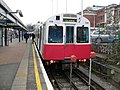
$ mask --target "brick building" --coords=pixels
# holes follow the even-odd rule
[[[119,27],[120,25],[120,5],[114,4],[110,4],[112,5],[104,6],[95,6],[95,5],[92,7],[88,7],[84,10],[83,11],[83,15],[90,20],[91,25],[91,29],[93,29],[97,27],[103,28],[109,26],[110,27],[111,25],[111,28],[114,24],[115,27]],[[77,13],[80,14],[81,14],[81,12]]]

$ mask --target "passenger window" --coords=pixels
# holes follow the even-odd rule
[[[88,27],[77,27],[77,43],[88,43],[89,41],[89,31]]]
[[[63,43],[63,27],[61,26],[49,26],[48,37],[48,43]]]

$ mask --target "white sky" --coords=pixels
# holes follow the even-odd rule
[[[25,25],[28,24],[36,24],[39,20],[41,23],[41,21],[43,22],[53,15],[61,13],[66,13],[66,0],[8,0],[3,0],[9,7],[12,11],[16,11],[18,9],[22,11],[24,17],[21,17],[17,14],[16,14]],[[83,0],[83,9],[84,9],[89,6],[97,5],[102,6],[106,6],[110,4],[119,4],[120,2],[120,0]],[[81,0],[67,0],[67,13],[73,13],[75,14],[81,11]],[[52,1],[53,1],[53,11],[52,8]],[[56,2],[58,1],[58,3]]]

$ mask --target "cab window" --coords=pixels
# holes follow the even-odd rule
[[[48,43],[63,43],[63,27],[61,26],[49,26],[48,37]]]
[[[77,27],[77,43],[88,43],[89,41],[89,31],[88,27]]]

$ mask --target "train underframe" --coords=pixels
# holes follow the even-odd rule
[[[89,61],[89,59],[86,59],[84,62],[84,58],[82,61],[78,59],[75,61],[71,61],[70,57],[69,59],[59,60],[43,60],[44,65],[48,67],[52,67],[54,69],[60,69],[64,70],[65,69],[69,69],[70,67],[70,65],[71,63],[74,68],[80,67],[78,66],[82,63],[88,63]]]

